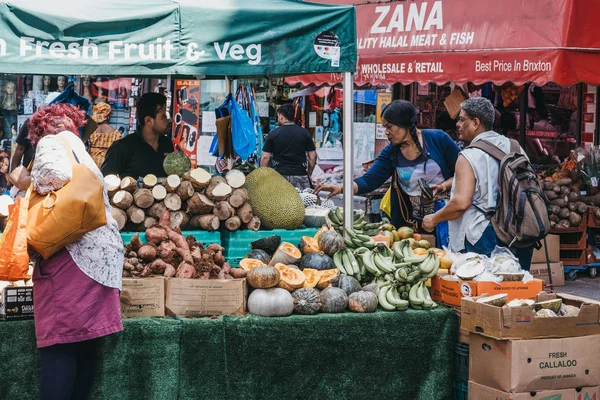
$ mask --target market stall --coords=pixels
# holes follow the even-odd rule
[[[115,387],[123,398],[139,398],[141,392],[155,398],[171,397],[177,389],[181,398],[210,397],[257,397],[269,390],[273,398],[285,391],[301,394],[307,391],[351,397],[355,393],[372,394],[374,384],[387,397],[406,392],[406,398],[429,398],[450,392],[452,345],[457,328],[453,313],[446,309],[423,312],[353,314],[345,313],[346,306],[328,314],[282,318],[238,317],[226,316],[214,319],[143,318],[125,321],[125,333],[106,339],[97,391],[98,397],[115,398]],[[263,2],[225,1],[217,7],[206,1],[101,3],[72,1],[58,12],[51,5],[25,1],[1,5],[0,49],[5,62],[2,72],[70,74],[128,74],[145,76],[222,77],[233,78],[251,75],[278,75],[314,72],[344,72],[345,84],[351,86],[356,57],[353,7],[267,0]],[[187,316],[216,315],[202,304],[196,313],[178,309],[171,302],[176,285],[209,283],[212,287],[229,283],[236,285],[235,301],[242,303],[241,314],[245,312],[246,281],[242,278],[225,280],[243,269],[227,267],[219,243],[183,239],[173,218],[191,198],[206,194],[213,203],[211,213],[225,208],[227,218],[220,216],[210,228],[231,222],[233,190],[243,186],[252,198],[275,202],[271,197],[254,196],[250,173],[244,182],[211,176],[190,168],[175,171],[159,183],[152,176],[109,179],[115,215],[145,223],[147,210],[159,199],[169,211],[152,217],[160,226],[145,226],[145,242],[129,239],[128,260],[137,259],[137,265],[123,265],[139,282],[150,282],[150,275],[163,284],[153,287],[160,293],[157,299],[165,311]],[[38,387],[30,379],[37,374],[32,322],[5,322],[1,327],[3,360],[15,360],[14,366],[4,364],[15,376],[1,375],[0,390],[3,398]],[[251,206],[266,227],[279,227],[271,218],[291,229],[301,225],[305,210],[299,193],[293,192],[294,212],[276,214],[261,206]],[[184,253],[176,271],[158,263],[157,247],[166,241],[165,233],[180,251],[184,246],[201,253]],[[339,227],[353,225],[352,194],[345,197],[345,214],[337,220]],[[352,170],[352,146],[346,146],[343,168]],[[373,368],[373,377],[364,376],[364,365],[380,365],[385,374]],[[330,281],[340,277],[339,269],[334,268],[322,275]],[[121,304],[130,305],[136,300],[128,288]],[[315,353],[330,355],[314,368]],[[271,195],[276,186],[280,198],[283,193],[278,185],[260,190]],[[343,116],[347,132],[351,132],[351,114]],[[408,359],[419,359],[410,370],[403,367]],[[289,299],[298,282],[284,290]],[[347,174],[345,184],[350,194],[351,174]],[[283,268],[281,274],[301,276]],[[313,274],[312,285],[317,283],[320,274]],[[296,372],[298,365],[306,365],[306,371]],[[281,28],[271,29],[272,21],[277,21]],[[305,344],[291,349],[289,342]],[[291,361],[294,365],[289,369],[280,367]],[[347,103],[351,102],[351,91],[346,91]],[[198,384],[213,376],[211,384]],[[294,216],[293,226],[284,221]],[[80,18],[84,15],[94,15],[93,19]],[[175,278],[166,272],[182,274]]]

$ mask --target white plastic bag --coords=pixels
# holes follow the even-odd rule
[[[489,272],[494,273],[516,273],[521,271],[521,267],[519,261],[509,249],[505,247],[496,246],[494,250],[491,255],[491,262],[489,268]]]

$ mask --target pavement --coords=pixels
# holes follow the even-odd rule
[[[580,272],[577,278],[573,281],[566,281],[564,286],[555,288],[555,292],[569,294],[600,301],[600,277],[594,278],[587,277],[587,272]]]

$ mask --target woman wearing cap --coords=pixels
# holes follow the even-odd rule
[[[121,139],[121,134],[118,129],[113,128],[108,122],[112,112],[111,106],[107,103],[100,103],[93,106],[93,115],[92,117],[98,125],[97,130],[90,136],[90,154],[98,167],[100,167],[104,161],[108,148],[117,140]]]
[[[432,214],[443,205],[451,188],[455,165],[460,150],[453,140],[443,131],[435,129],[417,129],[417,110],[409,101],[395,100],[386,107],[382,114],[382,123],[386,130],[386,136],[391,143],[384,148],[368,172],[353,182],[354,194],[369,193],[380,187],[391,177],[399,190],[392,188],[391,199],[391,220],[394,227],[409,226],[420,228],[424,215]],[[447,226],[438,226],[436,233],[437,247],[448,244]],[[330,192],[328,198],[341,193],[343,185],[321,185],[316,188],[316,193],[322,190]],[[432,192],[426,193],[428,185]]]

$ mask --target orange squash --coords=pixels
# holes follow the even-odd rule
[[[308,254],[321,252],[320,251],[318,244],[317,239],[307,236],[302,236],[299,248],[303,254]]]
[[[306,268],[303,271],[304,274],[306,279],[303,285],[303,287],[313,288],[316,287],[320,279],[320,275],[318,270],[314,269]]]
[[[286,265],[282,264],[276,264],[274,268],[278,270],[280,275],[280,280],[278,284],[279,287],[287,290],[293,292],[294,290],[302,287],[306,279],[304,274],[301,270],[291,268]]]
[[[328,287],[329,285],[334,283],[337,279],[339,275],[339,270],[336,268],[332,269],[319,271],[319,280],[316,286],[320,289],[324,289]]]
[[[255,259],[245,258],[240,261],[239,266],[241,268],[244,270],[249,271],[255,268],[263,266],[267,266],[262,261]]]
[[[296,264],[300,259],[302,255],[300,251],[297,247],[290,243],[286,242],[282,242],[278,249],[274,254],[269,265],[274,266],[279,263],[284,264]]]
[[[316,234],[315,234],[314,238],[317,242],[321,234],[322,233],[330,230],[331,229],[326,226],[322,226]]]

